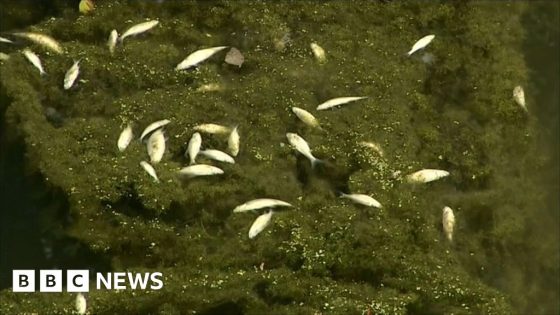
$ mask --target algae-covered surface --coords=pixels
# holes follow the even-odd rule
[[[88,312],[95,314],[548,314],[559,312],[558,209],[541,178],[550,166],[554,150],[543,150],[542,104],[537,102],[524,48],[531,34],[522,24],[539,10],[525,2],[255,1],[96,1],[94,11],[81,16],[77,4],[55,2],[58,12],[22,29],[51,35],[63,45],[63,55],[18,39],[15,46],[1,46],[11,57],[0,65],[4,149],[20,152],[25,176],[41,202],[31,214],[40,218],[37,227],[22,228],[19,235],[40,234],[45,243],[58,242],[59,251],[37,262],[17,260],[2,278],[0,314],[72,314],[74,293],[13,293],[10,288],[11,269],[70,268],[100,271],[163,272],[164,287],[160,290],[93,290],[87,294]],[[183,181],[176,172],[189,163],[184,154],[195,125],[211,122],[240,129],[241,147],[234,166],[198,159],[223,168],[223,175]],[[295,208],[276,213],[270,226],[252,240],[246,235],[257,214],[234,214],[231,209],[249,200],[267,197],[289,201]],[[162,161],[155,167],[161,182],[155,183],[138,163],[149,158],[139,136],[147,125],[162,118],[172,121],[165,128],[167,149]],[[175,66],[194,50],[216,46],[237,47],[246,59],[241,67],[224,63],[225,49],[193,69],[174,71]],[[105,43],[112,28],[122,34],[130,25],[157,19],[160,24],[144,34],[127,38],[111,54]],[[315,168],[287,144],[286,132],[296,132],[308,141],[315,156],[324,161]],[[448,170],[451,176],[427,184],[411,185],[404,175],[426,168]],[[381,209],[363,207],[337,197],[340,192],[369,194],[384,204]],[[315,111],[317,104],[340,96],[365,96],[369,98],[326,111]],[[452,243],[446,239],[441,225],[442,207],[452,207],[457,222]],[[293,105],[308,110],[319,119],[322,129],[305,126],[291,111]],[[74,88],[63,90],[64,75],[75,60],[80,60],[81,71]],[[20,51],[28,46],[40,56],[47,75],[41,76]],[[130,123],[136,137],[123,153],[117,149],[118,134]],[[227,136],[203,134],[203,147],[227,150]],[[405,55],[415,41],[428,34],[437,35],[430,45],[409,57]],[[514,102],[511,92],[516,85],[525,87],[528,112]],[[546,29],[557,35],[558,5],[547,10]],[[318,62],[309,47],[314,41],[326,51],[326,62]],[[2,241],[2,256],[21,253],[12,243]],[[359,145],[363,140],[379,144],[384,154]],[[26,8],[11,8],[7,2],[2,9],[17,16]]]

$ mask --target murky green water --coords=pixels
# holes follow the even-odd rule
[[[93,291],[87,296],[91,314],[367,314],[556,314],[560,311],[559,184],[559,5],[551,2],[473,2],[465,4],[357,2],[178,2],[170,1],[112,2],[98,1],[93,15],[79,16],[76,5],[58,1],[42,7],[23,2],[0,1],[1,37],[23,29],[49,33],[63,44],[67,53],[58,55],[22,41],[0,47],[11,59],[1,63],[0,253],[0,313],[68,314],[73,308],[73,294],[11,293],[11,269],[83,268],[95,271],[161,271],[166,277],[162,291]],[[209,122],[239,126],[242,146],[235,165],[213,164],[224,168],[224,176],[183,181],[174,172],[189,162],[183,156],[194,125]],[[143,144],[134,140],[123,154],[116,149],[117,134],[131,121],[137,136],[148,123],[165,117],[173,122],[166,127],[167,149],[162,162],[155,167],[162,182],[156,185],[137,163],[148,157]],[[231,208],[258,197],[280,198],[295,204],[295,209],[276,214],[272,224],[252,241],[246,236],[255,215],[232,215]],[[220,53],[193,71],[173,72],[173,67],[193,50],[217,45],[237,46],[247,59],[241,68],[225,64]],[[128,39],[111,57],[104,43],[111,29],[123,30],[148,18],[157,18],[161,24],[147,34]],[[287,145],[285,132],[297,132],[309,142],[314,154],[326,162],[314,169]],[[405,175],[424,167],[450,170],[449,178],[424,185],[411,185],[394,173]],[[355,206],[336,197],[339,191],[371,194],[385,206],[381,209]],[[368,95],[368,99],[325,112],[314,111],[315,106],[331,97]],[[453,207],[457,221],[453,244],[446,241],[441,229],[441,208]],[[62,90],[63,75],[75,59],[81,59],[81,80],[69,91]],[[318,117],[323,130],[306,127],[292,115],[291,106],[303,107]],[[43,60],[47,75],[41,78],[19,51],[30,46]],[[429,33],[437,34],[431,45],[407,59],[405,55],[415,40]],[[513,102],[510,91],[517,85],[525,87],[528,115]],[[203,135],[203,147],[227,149],[225,137]],[[324,65],[314,59],[308,44],[317,42],[327,51]],[[383,156],[358,145],[360,141],[374,141],[383,149]],[[218,85],[219,91],[200,92],[205,83]]]

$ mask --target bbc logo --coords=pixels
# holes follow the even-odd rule
[[[40,270],[38,280],[40,292],[62,292],[63,284],[62,270]],[[13,292],[35,292],[36,278],[35,279],[36,274],[35,270],[12,270],[12,288]],[[89,270],[67,270],[66,273],[67,278],[66,285],[66,292],[89,292]]]

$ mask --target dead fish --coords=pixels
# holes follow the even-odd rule
[[[0,61],[5,61],[9,60],[10,56],[7,54],[0,52]]]
[[[312,168],[313,168],[317,165],[315,164],[322,162],[322,161],[316,158],[312,155],[311,150],[308,144],[302,137],[295,133],[287,133],[286,136],[288,140],[288,141],[295,149],[297,151],[303,155],[310,160]]]
[[[312,114],[305,110],[297,107],[292,107],[292,112],[305,124],[311,127],[317,128],[321,128],[319,123],[318,121]]]
[[[155,182],[159,182],[156,172],[152,165],[145,161],[141,161],[140,164],[145,171],[153,178]]]
[[[75,305],[76,312],[77,314],[82,315],[86,314],[87,306],[87,302],[85,296],[81,293],[76,294]]]
[[[133,26],[128,29],[120,36],[118,40],[119,42],[123,42],[126,37],[133,36],[143,33],[153,28],[159,24],[159,21],[155,20],[151,20],[146,22],[140,23]]]
[[[113,54],[117,43],[118,38],[118,34],[117,30],[113,29],[110,34],[107,43],[107,45],[111,54]]]
[[[33,42],[53,51],[57,53],[63,53],[63,50],[61,46],[56,40],[49,36],[44,34],[28,32],[23,32],[21,33],[13,33],[13,35],[21,37],[28,39]]]
[[[452,241],[455,222],[455,217],[452,209],[447,206],[443,208],[442,215],[442,220],[443,230],[447,238],[451,243]]]
[[[238,131],[238,127],[236,126],[231,132],[229,137],[228,140],[228,148],[232,156],[235,157],[238,155],[240,147],[240,137]]]
[[[319,62],[319,63],[323,63],[326,61],[326,57],[324,49],[316,43],[312,43],[311,42],[310,47],[315,57]]]
[[[255,220],[250,228],[248,235],[250,239],[252,239],[258,235],[260,233],[270,224],[272,217],[273,211],[269,211],[261,215]]]
[[[165,136],[160,128],[152,133],[148,139],[147,144],[147,151],[150,158],[150,162],[153,164],[156,164],[160,162],[164,154],[165,150]]]
[[[435,37],[435,35],[428,35],[426,36],[425,36],[419,40],[412,46],[411,50],[407,53],[408,55],[409,56],[413,54],[413,53],[426,47]]]
[[[350,200],[355,203],[370,207],[382,208],[382,206],[380,202],[370,196],[363,194],[349,194],[341,193],[339,197],[344,198]]]
[[[408,175],[406,180],[410,183],[426,183],[440,179],[449,175],[449,172],[448,172],[444,170],[432,169],[423,169],[421,170]]]
[[[358,143],[360,145],[371,149],[377,153],[380,157],[384,157],[384,153],[382,149],[379,144],[371,142],[363,141],[362,141]]]
[[[0,37],[0,42],[3,43],[8,43],[13,44],[13,41],[9,39],[2,37]]]
[[[143,140],[144,137],[154,131],[170,123],[170,120],[166,119],[162,120],[160,120],[155,122],[151,124],[147,127],[144,130],[141,135],[140,140]]]
[[[226,163],[235,164],[235,160],[231,156],[226,153],[219,150],[209,149],[201,151],[200,150],[200,154],[210,159],[217,161]]]
[[[289,203],[281,200],[268,198],[261,198],[259,199],[255,199],[242,204],[233,209],[233,213],[237,213],[249,211],[256,210],[264,208],[287,207],[294,207]]]
[[[324,110],[341,105],[351,102],[368,98],[369,97],[337,97],[339,98],[334,98],[327,101],[317,106],[316,110]]]
[[[195,131],[203,132],[201,133],[218,134],[226,134],[231,132],[231,128],[221,125],[210,123],[206,124],[204,124],[198,125],[193,128]]]
[[[195,164],[197,165],[193,165],[186,167],[185,167],[180,170],[179,169],[179,174],[186,176],[187,178],[191,178],[200,176],[204,176],[219,175],[224,173],[223,170],[217,167],[209,165],[203,164]]]
[[[200,133],[196,132],[195,132],[191,138],[188,144],[186,155],[188,155],[190,159],[190,164],[194,164],[196,162],[195,160],[200,150],[201,145],[202,141]]]
[[[133,137],[133,133],[131,125],[128,125],[120,134],[117,144],[119,151],[122,152],[125,150],[130,143]]]
[[[516,103],[521,107],[527,112],[528,111],[526,105],[524,91],[522,87],[520,86],[516,86],[513,90],[513,97]]]
[[[201,62],[209,58],[216,53],[228,47],[229,46],[219,46],[198,50],[192,53],[188,56],[180,63],[176,66],[176,70],[182,70],[187,69],[193,67],[197,65]]]
[[[70,89],[73,85],[79,74],[80,68],[79,69],[79,64],[80,60],[74,62],[70,69],[66,72],[66,74],[64,78],[64,89],[66,90]]]
[[[28,49],[24,49],[23,52],[24,56],[40,71],[40,75],[42,75],[46,74],[42,66],[41,60],[39,58],[35,53]]]
[[[225,57],[225,62],[229,64],[241,67],[244,62],[244,57],[242,53],[236,48],[232,47],[228,52]]]

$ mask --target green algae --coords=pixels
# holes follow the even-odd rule
[[[495,282],[496,265],[524,246],[534,205],[540,198],[530,180],[535,123],[510,99],[513,86],[527,84],[527,69],[519,49],[524,35],[519,19],[526,9],[522,3],[504,5],[477,3],[450,4],[355,2],[165,2],[159,5],[147,2],[100,1],[91,15],[80,16],[74,11],[30,28],[50,34],[64,44],[66,55],[52,55],[34,46],[42,58],[48,75],[42,78],[18,52],[0,68],[2,85],[13,102],[6,110],[6,120],[27,147],[27,164],[67,196],[75,223],[66,231],[100,254],[110,256],[114,271],[159,271],[164,273],[164,288],[159,291],[92,291],[87,298],[92,314],[168,314],[223,313],[225,309],[241,314],[365,314],[368,310],[374,314],[511,314],[514,306],[528,307],[525,301],[512,301],[506,288]],[[236,165],[224,166],[225,174],[217,178],[182,181],[175,172],[188,161],[182,157],[194,125],[210,122],[240,127],[242,146]],[[135,139],[123,154],[116,147],[117,136],[127,123],[133,123],[136,138],[147,124],[163,118],[173,121],[166,128],[167,150],[162,162],[155,167],[162,182],[157,184],[140,168],[139,162],[148,158],[143,144]],[[0,313],[44,312],[51,314],[71,314],[72,294],[15,294],[3,290]],[[295,203],[295,209],[277,214],[272,225],[253,241],[246,236],[254,215],[230,213],[236,205],[257,197],[274,197]],[[213,57],[196,70],[177,72],[172,68],[193,50],[218,45],[237,46],[247,58],[241,70]],[[313,130],[302,125],[289,110],[293,105],[311,110],[327,98],[366,94],[369,99],[317,114],[324,130]],[[111,56],[104,42],[113,27],[121,31],[148,18],[162,22],[153,31],[135,38],[128,38]],[[326,164],[315,171],[286,145],[285,132],[300,133]],[[401,176],[422,168],[449,169],[451,177],[425,186],[407,185]],[[385,206],[381,209],[365,209],[337,199],[335,189],[371,194]],[[431,32],[437,37],[427,50],[436,57],[433,64],[424,64],[418,56],[404,57],[413,42]],[[441,232],[441,209],[445,204],[455,209],[458,221],[455,244],[447,244]],[[76,59],[82,59],[80,79],[69,92],[62,89],[63,74]],[[317,42],[327,51],[327,62],[320,66],[309,49],[310,42]],[[53,126],[44,115],[44,107],[54,107],[65,119],[61,127]],[[203,135],[204,146],[226,149],[226,137]],[[356,144],[361,141],[375,141],[384,149],[383,157]],[[219,92],[202,92],[196,89],[211,82],[223,86]]]

